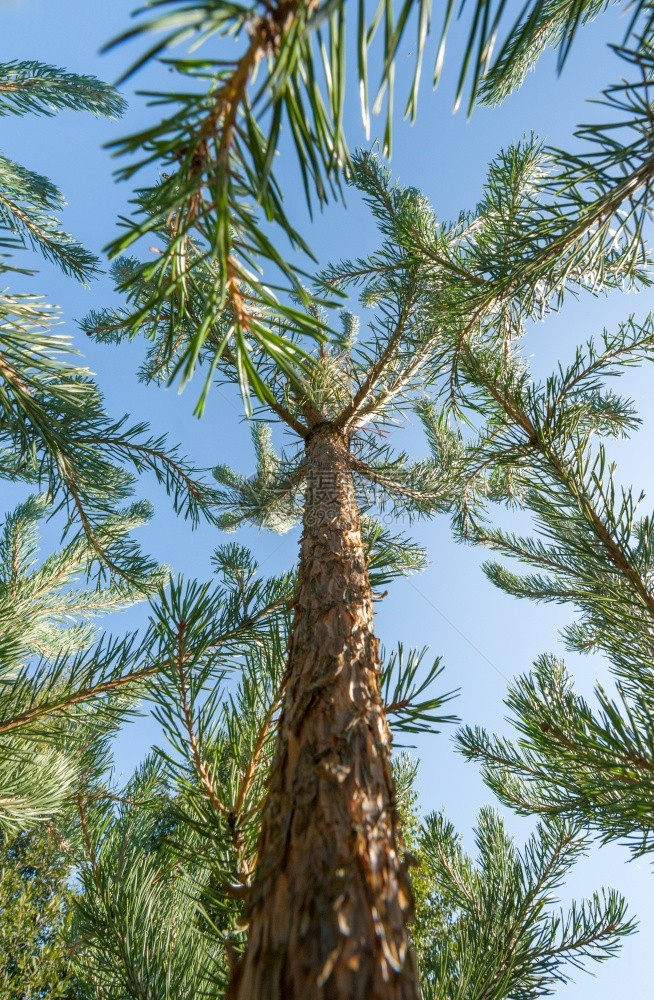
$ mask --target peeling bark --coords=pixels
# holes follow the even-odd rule
[[[326,422],[315,427],[305,440],[308,476],[296,606],[278,740],[263,815],[255,882],[245,915],[250,925],[246,952],[236,967],[228,995],[231,1000],[418,1000],[420,993],[415,962],[406,930],[412,914],[412,893],[401,851],[390,761],[390,736],[378,688],[378,642],[374,635],[372,602],[349,461],[349,442]]]

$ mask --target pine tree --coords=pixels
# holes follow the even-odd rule
[[[464,218],[455,255],[418,211],[411,216],[400,201],[380,198],[379,214],[429,286],[434,316],[447,310],[455,321],[448,390],[453,413],[461,404],[480,418],[479,442],[466,454],[469,472],[456,527],[462,537],[485,545],[535,568],[533,576],[516,576],[504,564],[488,563],[489,578],[513,596],[573,604],[581,614],[577,623],[564,631],[564,641],[576,652],[604,652],[616,676],[615,697],[598,684],[596,710],[577,694],[564,664],[553,656],[540,657],[533,672],[512,684],[507,701],[520,737],[516,745],[469,727],[459,735],[463,753],[483,762],[486,779],[502,800],[522,812],[567,816],[597,832],[603,840],[627,840],[636,853],[650,851],[653,771],[651,667],[651,517],[638,513],[643,496],[621,485],[601,437],[628,435],[639,423],[631,403],[607,388],[606,380],[652,357],[652,317],[627,319],[615,332],[604,331],[541,384],[534,382],[520,347],[525,315],[546,315],[567,281],[578,279],[592,291],[652,282],[644,229],[650,197],[651,83],[651,5],[636,7],[627,40],[617,53],[633,67],[638,79],[608,89],[605,104],[622,115],[623,131],[616,133],[616,121],[582,129],[579,137],[590,142],[587,154],[576,157],[526,144],[520,157],[510,149],[490,172],[485,201],[494,205],[505,236],[501,252],[477,229],[469,242]],[[559,44],[564,60],[580,23],[598,13],[601,5],[534,4],[525,7],[490,68],[478,65],[472,86],[483,101],[499,100],[519,83],[547,43]],[[533,515],[535,535],[522,537],[490,527],[479,514],[479,491],[492,498],[505,494]],[[513,228],[507,224],[512,205],[502,197],[502,171],[523,172],[532,179],[529,213],[516,212]],[[499,19],[475,20],[480,52],[487,52]],[[361,265],[361,276],[373,274],[373,268]],[[497,18],[504,17],[504,4],[496,7]],[[445,286],[441,267],[451,272]]]
[[[419,989],[407,933],[412,908],[389,762],[390,736],[379,693],[377,641],[372,626],[372,597],[360,515],[373,509],[412,518],[454,508],[461,523],[478,507],[480,492],[506,493],[507,482],[469,471],[469,447],[432,400],[444,392],[474,400],[475,357],[491,365],[501,386],[501,359],[525,321],[558,305],[568,287],[608,288],[645,280],[642,264],[625,246],[581,234],[564,255],[548,258],[523,282],[515,233],[534,232],[551,209],[540,187],[546,160],[535,140],[501,153],[490,169],[483,202],[453,225],[437,224],[424,197],[394,185],[374,155],[355,159],[357,185],[371,205],[385,242],[369,259],[342,262],[322,275],[319,287],[340,290],[363,284],[363,303],[377,310],[366,341],[356,342],[356,322],[346,311],[340,335],[313,353],[284,313],[276,319],[279,331],[306,355],[290,368],[283,358],[278,366],[254,338],[248,343],[247,364],[228,342],[233,320],[230,310],[216,314],[200,356],[220,378],[243,386],[252,370],[264,387],[260,416],[281,421],[294,442],[278,457],[264,432],[257,430],[258,474],[246,480],[219,466],[225,527],[244,521],[278,528],[302,517],[302,535],[291,641],[275,752],[263,814],[255,878],[244,913],[249,925],[248,947],[234,974],[230,997],[319,997],[330,989],[334,996],[410,997]],[[113,269],[120,285],[132,288],[126,309],[95,313],[85,323],[86,332],[114,341],[133,332],[135,316],[153,344],[143,373],[158,380],[187,354],[205,307],[204,299],[169,339],[170,316],[151,311],[150,285],[137,261],[122,258]],[[393,451],[379,433],[404,412],[417,406],[433,454],[417,463]],[[206,272],[207,288],[213,279],[208,247],[195,245],[194,273]],[[387,544],[406,549],[401,537]],[[325,323],[314,308],[316,324]]]
[[[589,215],[577,229],[565,213],[538,206],[531,189],[543,162],[534,146],[512,151],[498,163],[476,217],[453,227],[435,227],[425,203],[414,193],[392,190],[378,169],[357,169],[359,182],[375,205],[386,232],[402,249],[385,246],[380,259],[336,269],[324,278],[328,288],[367,278],[369,301],[380,303],[381,318],[371,343],[351,350],[346,335],[306,358],[300,336],[324,336],[325,323],[296,279],[292,284],[306,312],[265,294],[243,267],[254,252],[280,263],[239,199],[251,195],[284,224],[273,183],[262,194],[241,154],[226,170],[236,119],[254,63],[267,51],[282,65],[287,22],[262,18],[242,69],[242,91],[219,91],[211,123],[221,125],[219,149],[201,159],[210,145],[201,126],[195,144],[162,130],[156,155],[182,160],[185,167],[170,186],[166,225],[154,210],[154,191],[141,200],[149,229],[161,236],[163,249],[154,267],[123,263],[121,272],[136,309],[90,324],[107,335],[144,326],[160,334],[154,375],[182,370],[188,376],[201,355],[246,391],[250,382],[265,405],[300,439],[305,453],[274,457],[261,436],[261,474],[245,487],[227,470],[219,471],[225,505],[240,497],[243,516],[254,522],[281,523],[301,504],[304,523],[303,545],[295,599],[295,615],[278,742],[263,817],[256,878],[246,912],[251,922],[248,949],[233,978],[232,995],[272,995],[266,990],[292,986],[298,996],[312,996],[316,968],[345,996],[358,962],[357,987],[370,996],[416,996],[406,925],[412,902],[400,844],[384,717],[378,690],[376,641],[371,626],[372,597],[358,509],[370,505],[370,483],[381,503],[414,515],[451,507],[458,498],[467,451],[427,403],[420,411],[436,457],[414,464],[379,444],[376,431],[415,396],[419,384],[436,384],[449,363],[452,393],[475,378],[474,338],[506,348],[520,319],[548,306],[570,284],[613,285],[638,275],[644,263],[642,248],[626,229],[615,235]],[[84,509],[99,498],[79,492],[59,441],[46,437],[47,424],[12,371],[5,377],[22,409],[22,422],[47,457],[60,456],[51,467],[88,537],[98,545],[98,520],[92,523]],[[365,830],[348,882],[360,899],[342,899],[338,855],[352,832]],[[278,959],[275,934],[286,944],[284,921],[300,926],[309,958],[303,968],[302,949]],[[120,440],[113,426],[112,447],[142,465],[158,449]],[[280,843],[290,829],[290,872],[298,881],[285,887]],[[313,834],[316,858],[326,863],[326,876],[309,885],[319,871],[301,840]],[[330,919],[331,940],[318,940],[320,913],[311,909],[316,899]],[[317,853],[334,808],[332,858]],[[266,186],[277,134],[272,134],[260,172]],[[388,25],[385,74],[389,70],[398,36]],[[333,54],[342,34],[342,15],[332,23]],[[240,148],[255,150],[256,120],[249,116],[250,140]],[[180,618],[177,639],[185,649],[187,619]],[[106,436],[89,434],[92,445],[109,448]],[[334,710],[343,711],[333,731],[325,721]],[[409,251],[407,234],[418,230],[420,241]],[[157,468],[178,476],[174,463],[157,463]],[[406,540],[386,540],[390,546],[407,552]],[[286,809],[289,779],[295,776],[290,798],[296,809]],[[306,807],[305,791],[325,810]],[[306,164],[313,139],[298,151]],[[242,258],[242,232],[253,239]],[[166,205],[166,177],[156,203]],[[320,648],[314,641],[322,628],[327,641]],[[216,198],[203,201],[206,181]],[[349,689],[361,699],[353,712]],[[274,129],[278,129],[282,112],[273,112]],[[479,488],[476,475],[465,501]],[[419,255],[431,251],[427,269]],[[216,205],[232,209],[215,217]],[[371,945],[372,963],[360,943]],[[193,98],[192,111],[206,110]],[[386,223],[389,206],[397,219]],[[365,895],[372,886],[375,906]],[[161,669],[161,661],[142,670]],[[89,463],[97,469],[97,451]]]
[[[283,693],[286,651],[292,620],[288,605],[294,589],[291,576],[261,581],[250,553],[238,546],[226,546],[215,554],[221,579],[213,594],[214,610],[204,621],[222,616],[237,632],[246,607],[258,629],[218,655],[206,629],[191,661],[180,655],[159,678],[155,697],[166,740],[115,795],[80,800],[78,833],[70,838],[82,885],[71,942],[75,970],[85,987],[104,1000],[174,995],[224,998],[231,970],[245,940],[243,909],[256,867],[259,823],[274,754],[275,735]],[[481,812],[477,829],[478,863],[465,855],[453,827],[436,814],[421,823],[415,804],[416,763],[403,753],[393,759],[398,807],[415,871],[417,918],[413,936],[420,962],[424,997],[538,997],[549,993],[589,959],[602,960],[613,954],[634,923],[626,918],[624,901],[614,892],[603,892],[560,913],[552,894],[587,846],[574,828],[556,820],[540,826],[519,852],[492,809]],[[449,718],[438,714],[444,698],[433,695],[438,668],[427,671],[422,691],[413,683],[421,654],[400,649],[383,662],[381,685],[388,713],[398,734],[431,731]],[[173,641],[190,608],[179,595],[158,612]]]

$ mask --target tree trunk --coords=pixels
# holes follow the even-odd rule
[[[390,760],[390,736],[378,688],[378,643],[374,635],[371,595],[348,456],[350,444],[328,423],[317,425],[305,441],[308,474],[295,615],[278,739],[262,821],[256,877],[246,914],[249,924],[247,950],[236,968],[228,995],[231,1000],[417,1000],[420,995],[415,959],[409,945],[407,925],[412,915],[412,893],[401,850]]]

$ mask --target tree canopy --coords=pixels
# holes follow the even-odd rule
[[[397,184],[377,152],[349,152],[344,120],[349,33],[344,0],[227,6],[218,0],[153,0],[117,43],[159,36],[126,74],[161,58],[180,86],[149,96],[164,113],[149,127],[115,143],[123,179],[143,177],[122,235],[109,247],[120,305],[93,309],[81,328],[102,343],[146,335],[142,380],[165,384],[204,369],[199,415],[211,385],[234,385],[251,417],[256,473],[248,477],[218,464],[211,488],[161,436],[108,415],[94,378],[72,358],[71,341],[51,333],[56,312],[35,295],[6,291],[0,301],[0,374],[3,475],[38,490],[5,518],[0,539],[0,811],[10,928],[45,922],[7,974],[22,975],[44,949],[37,994],[112,998],[202,994],[232,1000],[322,1000],[326,996],[383,1000],[477,996],[494,1000],[548,995],[588,958],[603,961],[636,926],[621,895],[608,889],[559,909],[552,895],[588,844],[586,832],[630,840],[636,855],[651,849],[651,517],[637,517],[638,499],[619,483],[604,440],[628,435],[639,424],[632,403],[607,387],[607,379],[652,357],[652,318],[629,320],[591,340],[541,383],[532,375],[522,342],[529,324],[558,310],[569,296],[648,287],[652,264],[645,240],[651,175],[651,10],[639,2],[616,53],[634,77],[603,93],[610,121],[579,128],[577,151],[546,149],[533,135],[497,153],[478,204],[443,222],[419,191]],[[417,814],[412,760],[391,751],[392,735],[434,734],[452,720],[440,660],[403,645],[380,652],[372,610],[393,580],[425,566],[426,552],[384,520],[430,518],[449,514],[455,536],[533,566],[522,578],[501,562],[485,567],[491,580],[514,596],[574,604],[580,617],[564,636],[572,650],[605,652],[617,677],[615,698],[598,687],[598,711],[576,694],[563,663],[546,655],[508,691],[518,743],[467,725],[456,740],[504,803],[542,820],[521,849],[490,807],[479,812],[474,860],[445,816]],[[548,44],[558,48],[562,66],[580,28],[609,4],[526,2],[514,23],[500,0],[473,7],[456,100],[469,88],[469,105],[498,102],[518,86]],[[136,547],[129,534],[150,516],[148,504],[133,500],[134,473],[152,470],[182,517],[232,531],[245,524],[280,531],[303,524],[297,570],[265,579],[250,552],[238,544],[216,550],[214,581],[176,578]],[[14,255],[33,248],[73,279],[90,280],[99,263],[58,224],[64,198],[50,181],[2,156],[0,163],[1,268],[10,279],[24,272]],[[366,202],[381,232],[378,250],[308,273],[312,251],[287,214],[275,165],[286,127],[310,211],[352,186]],[[359,5],[355,35],[362,114],[388,103],[383,153],[391,151],[395,62],[409,26],[418,30],[407,115],[414,116],[430,25],[430,4],[405,1],[400,11]],[[67,108],[117,117],[123,101],[107,84],[35,61],[0,65],[0,113],[51,115]],[[144,696],[166,736],[123,788],[111,775],[111,740]],[[147,598],[149,621],[129,637],[98,632],[94,619]],[[424,434],[423,458],[410,457],[385,435],[414,413]],[[39,560],[37,524],[54,515],[65,523],[59,551]],[[531,516],[532,531],[519,535],[492,523],[497,503]],[[440,76],[454,4],[446,5],[433,81]],[[31,850],[44,852],[44,874],[19,860]],[[156,241],[146,262],[135,256],[144,237]],[[305,257],[285,254],[282,235]],[[378,88],[369,88],[369,65],[376,65]]]

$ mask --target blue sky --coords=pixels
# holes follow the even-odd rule
[[[426,645],[446,663],[445,686],[462,688],[454,709],[467,722],[505,730],[503,701],[508,678],[527,669],[539,652],[562,652],[557,630],[572,616],[564,609],[521,604],[491,587],[478,567],[485,553],[453,544],[445,517],[410,529],[427,550],[432,564],[425,573],[394,585],[378,610],[377,627],[384,644]],[[574,126],[594,114],[583,102],[620,73],[605,44],[623,31],[616,9],[582,33],[561,78],[556,76],[554,56],[547,54],[521,90],[498,109],[479,109],[468,123],[463,114],[451,115],[452,89],[461,35],[455,30],[448,49],[443,87],[434,95],[423,85],[417,126],[396,121],[393,169],[401,181],[423,189],[441,218],[452,217],[478,200],[488,162],[500,147],[533,131],[550,144],[567,145]],[[191,416],[199,385],[191,384],[184,394],[140,385],[134,377],[141,351],[139,344],[118,348],[94,346],[76,330],[75,322],[91,308],[112,302],[111,284],[105,277],[84,290],[44,264],[34,286],[62,306],[66,324],[97,376],[111,412],[148,420],[155,431],[168,431],[200,468],[225,461],[244,473],[253,469],[248,429],[241,419],[238,399],[214,392],[201,422]],[[98,254],[115,233],[115,220],[127,207],[129,187],[112,183],[114,165],[102,144],[138,127],[152,115],[128,87],[129,112],[121,123],[108,123],[68,112],[51,119],[3,119],[0,149],[20,162],[50,176],[67,194],[66,227]],[[0,0],[0,59],[37,59],[115,80],[133,53],[121,50],[99,57],[99,47],[126,26],[134,0],[59,0]],[[620,957],[596,969],[597,979],[579,974],[574,984],[561,988],[557,996],[602,1000],[618,994],[644,995],[654,968],[649,942],[654,928],[650,866],[646,860],[629,863],[626,849],[615,846],[595,850],[579,867],[564,896],[587,894],[603,884],[622,889],[640,920],[641,932],[626,943]],[[472,850],[471,828],[477,808],[492,798],[475,771],[452,751],[449,732],[419,742],[421,800],[425,811],[444,807]],[[598,301],[586,296],[531,331],[526,344],[537,371],[545,373],[558,358],[571,358],[576,344],[633,311],[642,318],[654,303],[650,293],[629,298],[619,293]],[[203,579],[209,577],[211,550],[228,538],[206,527],[195,532],[174,517],[169,502],[155,484],[146,481],[140,489],[155,502],[156,518],[139,534],[143,546],[178,572]],[[362,253],[375,244],[375,230],[364,206],[350,196],[348,209],[333,204],[305,230],[320,260]],[[654,413],[646,370],[630,373],[621,390],[635,398],[645,422],[636,438],[613,449],[625,479],[652,494],[651,435]],[[253,548],[265,573],[290,567],[297,554],[298,531],[282,537],[243,529],[236,537]],[[155,725],[145,717],[128,728],[117,746],[117,767],[127,773],[157,735]],[[280,168],[292,216],[302,226],[309,226],[292,166],[282,158]],[[580,689],[588,695],[596,678],[607,678],[602,660],[568,658]],[[358,121],[358,101],[353,81],[347,106],[353,146],[365,140]],[[416,426],[395,432],[403,447],[419,450],[421,442]],[[137,609],[110,623],[113,630],[137,624],[145,612]],[[520,839],[529,831],[529,821],[508,817],[510,827]],[[410,45],[400,54],[399,87],[407,79]],[[135,79],[135,86],[167,85],[156,73]],[[14,501],[14,492],[6,491],[8,508]]]

